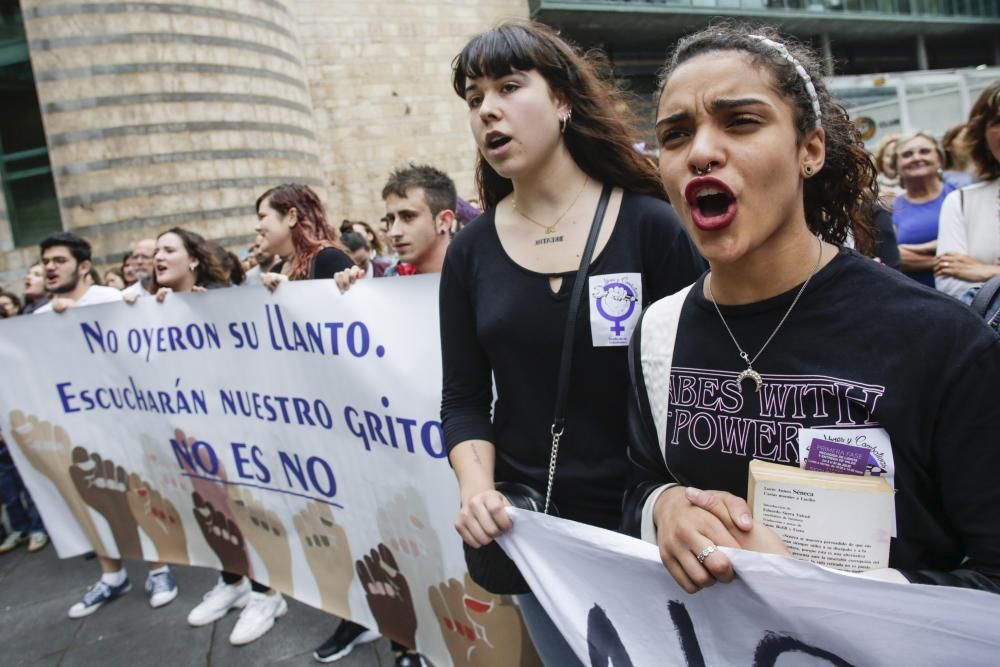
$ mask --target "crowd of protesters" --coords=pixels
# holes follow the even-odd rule
[[[65,231],[42,241],[39,263],[28,270],[22,295],[0,292],[3,317],[111,302],[246,285],[278,290],[285,281],[333,279],[342,292],[361,279],[441,272],[442,420],[462,503],[454,525],[467,546],[481,549],[512,525],[498,481],[546,487],[553,407],[569,296],[593,212],[607,206],[590,270],[599,275],[632,276],[639,305],[662,318],[661,300],[694,283],[678,313],[677,364],[763,380],[768,372],[858,377],[891,388],[878,417],[897,443],[897,477],[917,480],[897,506],[899,531],[885,578],[997,590],[997,535],[977,515],[989,515],[994,457],[975,454],[981,426],[997,415],[976,398],[998,364],[995,341],[964,307],[893,272],[967,302],[1000,270],[1000,81],[986,88],[975,102],[968,122],[948,133],[945,147],[925,131],[887,139],[872,157],[863,150],[856,130],[826,91],[813,53],[764,29],[714,28],[683,39],[665,70],[658,104],[659,169],[637,150],[632,123],[598,53],[582,54],[551,30],[531,22],[510,22],[473,38],[455,61],[453,87],[466,104],[477,148],[477,196],[486,213],[459,199],[449,176],[431,166],[411,165],[391,173],[381,194],[387,214],[375,224],[347,218],[335,229],[317,194],[302,184],[275,185],[256,199],[256,240],[243,260],[189,229],[173,228],[137,242],[119,266],[95,272],[86,240]],[[665,568],[689,592],[733,577],[721,545],[787,554],[782,541],[753,522],[739,495],[746,489],[746,461],[689,448],[672,462],[662,444],[676,417],[655,412],[670,378],[641,379],[626,358],[635,353],[642,369],[657,345],[628,347],[633,328],[643,330],[638,308],[624,337],[577,337],[572,354],[578,359],[566,418],[580,434],[560,459],[554,499],[563,516],[606,528],[622,528],[659,544]],[[242,611],[229,641],[247,645],[270,630],[288,608],[279,592],[225,570],[188,616],[192,625],[210,624],[234,608]],[[0,553],[27,541],[33,551],[45,547],[45,530],[5,450],[0,450],[0,472],[11,530]],[[529,632],[546,665],[579,663],[532,593],[517,596]],[[952,385],[966,403],[923,392],[919,371],[935,344],[968,361]],[[131,588],[122,560],[100,558],[101,578],[69,612],[74,618],[92,613]],[[331,663],[379,634],[346,620],[313,655]],[[879,324],[887,331],[913,325],[913,341],[873,348],[830,332]],[[144,587],[153,608],[169,603],[179,594],[167,564],[153,563]],[[958,470],[941,451],[957,438],[977,469]],[[393,643],[397,666],[410,667],[422,659],[409,648]],[[954,435],[920,420],[948,410]],[[611,397],[637,396],[640,403],[629,413]],[[934,548],[916,548],[926,535],[944,535]],[[736,339],[756,341],[752,361]],[[913,323],[907,303],[930,319]],[[519,322],[534,321],[528,337]]]
[[[335,279],[344,291],[357,279],[439,272],[451,237],[461,228],[456,211],[462,209],[468,222],[479,213],[458,197],[450,176],[428,165],[409,165],[390,174],[383,193],[387,213],[374,228],[366,222],[345,220],[338,231],[329,223],[324,206],[312,188],[297,184],[278,185],[261,194],[257,201],[256,239],[243,261],[214,242],[190,230],[174,226],[155,237],[137,240],[120,265],[104,270],[104,285],[94,269],[89,242],[68,231],[49,236],[40,244],[40,262],[27,271],[22,297],[10,292],[0,292],[0,310],[5,318],[29,313],[64,312],[69,308],[118,301],[133,304],[141,297],[163,302],[174,292],[194,292],[245,285],[279,289],[282,282],[312,279]],[[241,612],[229,638],[233,645],[249,644],[268,632],[288,608],[281,594],[238,573],[222,571],[217,585],[205,594],[187,616],[192,627],[210,624],[235,608]],[[0,443],[0,475],[10,531],[0,544],[0,554],[27,542],[29,551],[38,551],[49,542],[40,518],[5,447]],[[97,556],[102,576],[69,611],[70,618],[83,618],[130,591],[131,585],[123,560]],[[348,654],[355,646],[380,638],[378,633],[345,620],[334,635],[315,651],[316,660],[329,663]],[[150,563],[144,590],[153,609],[171,603],[180,592],[166,563]],[[420,657],[409,648],[393,642],[397,666],[419,665]]]
[[[875,155],[883,201],[891,213],[903,271],[914,279],[970,304],[983,284],[1000,273],[1000,226],[997,221],[1000,205],[1000,82],[993,82],[982,91],[973,105],[968,120],[949,129],[940,139],[929,133],[918,131],[902,136],[888,136],[880,144]]]

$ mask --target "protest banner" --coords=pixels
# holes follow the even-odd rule
[[[441,377],[436,276],[416,276],[392,281],[363,281],[342,296],[330,280],[282,285],[273,295],[260,288],[214,290],[203,294],[170,294],[162,305],[147,297],[130,306],[121,303],[71,309],[64,313],[22,317],[0,323],[0,359],[6,380],[0,387],[0,422],[15,460],[62,558],[93,550],[106,555],[211,567],[248,575],[306,603],[374,629],[427,655],[437,665],[539,665],[516,606],[469,581],[453,521],[459,505],[457,485],[447,461],[439,415]]]
[[[845,666],[953,665],[992,667],[1000,657],[1000,596],[988,592],[947,587],[884,582],[838,572],[793,559],[724,548],[738,576],[732,583],[714,585],[693,595],[686,593],[665,570],[655,545],[601,529],[532,512],[510,510],[515,528],[499,540],[582,662],[593,667],[714,666],[772,667],[776,665]]]
[[[453,522],[458,504],[457,485],[445,457],[439,414],[440,372],[436,276],[416,276],[393,281],[363,281],[342,296],[328,280],[283,285],[272,295],[256,287],[170,295],[162,305],[149,298],[0,322],[0,359],[7,381],[0,386],[0,425],[62,557],[95,549],[102,554],[219,568],[248,575],[308,604],[361,623],[424,652],[437,666],[539,665],[516,606],[469,581]],[[745,552],[728,552],[740,577],[689,596],[666,573],[653,546],[624,536],[552,517],[515,512],[515,530],[502,540],[553,619],[586,665],[777,665],[813,660],[816,665],[994,664],[1000,652],[1000,597],[984,592],[863,580],[798,562]]]

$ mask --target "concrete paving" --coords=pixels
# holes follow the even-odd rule
[[[174,601],[159,610],[150,608],[142,589],[148,566],[134,561],[127,564],[133,588],[129,594],[108,604],[89,617],[73,621],[66,612],[99,577],[98,562],[80,557],[60,561],[51,545],[37,554],[28,554],[24,546],[0,558],[0,664],[9,667],[19,666],[62,667],[125,665],[136,667],[172,665],[217,667],[270,665],[293,666],[319,665],[311,658],[312,650],[328,637],[339,620],[288,598],[289,611],[266,636],[245,647],[232,647],[227,639],[237,619],[236,611],[208,627],[190,628],[185,617],[215,582],[218,575],[209,569],[173,566],[180,593]],[[336,663],[340,667],[392,667],[393,661],[388,642],[384,639],[355,649],[350,655]]]

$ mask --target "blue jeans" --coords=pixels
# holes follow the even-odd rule
[[[12,530],[29,534],[35,532],[44,530],[44,526],[37,510],[8,452],[4,451],[0,453],[0,503],[6,506],[8,516]]]
[[[532,593],[513,596],[519,607],[526,626],[539,656],[546,667],[584,667],[581,663],[547,613]]]

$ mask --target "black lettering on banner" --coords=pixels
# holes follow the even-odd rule
[[[668,610],[677,632],[687,667],[705,667],[704,659],[691,617],[683,603],[671,600],[668,604]]]
[[[633,663],[616,629],[601,606],[595,603],[588,613],[587,638],[591,667],[633,667]],[[800,653],[827,661],[835,667],[855,667],[850,663],[832,652],[808,644],[794,637],[767,631],[757,645],[753,656],[752,667],[776,667],[779,658],[787,653]],[[668,603],[669,614],[676,630],[684,657],[684,667],[705,667],[705,661],[691,616],[683,603],[671,599]]]
[[[587,637],[591,667],[633,667],[633,663],[625,648],[617,631],[603,609],[595,603],[588,614]]]
[[[793,652],[798,652],[826,660],[832,665],[839,667],[854,667],[851,663],[826,650],[806,644],[797,638],[768,631],[758,644],[754,654],[753,667],[775,667],[779,657],[786,653]]]

